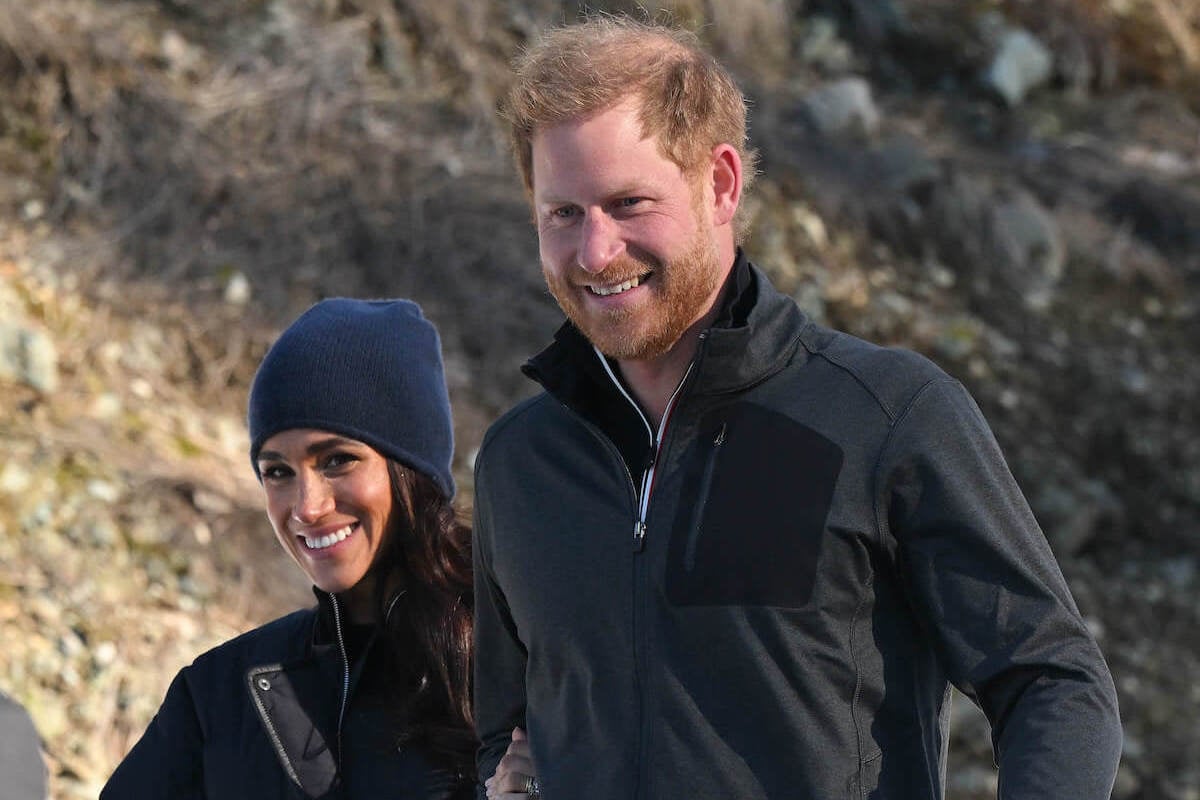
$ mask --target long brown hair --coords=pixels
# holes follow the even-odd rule
[[[412,679],[407,686],[396,686],[401,708],[400,744],[422,743],[432,757],[466,777],[474,777],[475,738],[471,697],[473,605],[471,558],[471,531],[429,477],[389,459],[388,465],[394,503],[393,530],[380,554],[381,580],[377,581],[380,623],[391,658]]]

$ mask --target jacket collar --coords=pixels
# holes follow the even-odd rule
[[[331,594],[313,586],[312,591],[317,601],[317,606],[310,645],[314,651],[321,652],[326,648],[337,645],[335,618],[338,612]]]
[[[697,394],[717,394],[745,389],[780,371],[796,354],[801,335],[812,324],[791,298],[779,292],[763,272],[753,265],[739,247],[715,323],[702,334],[691,392]],[[598,387],[611,386],[589,340],[568,320],[557,331],[554,342],[524,365],[522,371],[563,402],[575,408],[602,402],[599,398],[588,404]]]

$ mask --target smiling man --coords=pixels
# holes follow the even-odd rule
[[[1112,680],[1049,549],[977,408],[960,384],[914,353],[880,348],[811,322],[741,252],[739,206],[755,167],[746,143],[745,102],[727,72],[686,33],[612,17],[550,31],[523,56],[505,110],[519,167],[535,214],[544,278],[568,318],[553,344],[525,367],[546,391],[505,414],[489,431],[476,462],[476,718],[482,742],[478,770],[493,798],[525,792],[563,799],[938,798],[945,788],[949,687],[955,685],[978,702],[991,720],[1002,798],[1108,798],[1122,737]]]

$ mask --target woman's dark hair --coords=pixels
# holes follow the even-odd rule
[[[410,680],[396,690],[404,694],[399,744],[421,743],[434,759],[465,777],[474,778],[474,754],[477,744],[474,730],[471,695],[473,604],[470,527],[460,520],[450,502],[428,477],[389,459],[388,465],[394,503],[393,529],[380,554],[381,580],[377,581],[379,614],[391,660],[399,667],[397,679],[406,674]]]

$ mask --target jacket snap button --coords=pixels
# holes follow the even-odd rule
[[[260,690],[267,691],[271,689],[271,684],[269,680],[265,677],[261,677],[257,679],[257,685]]]

